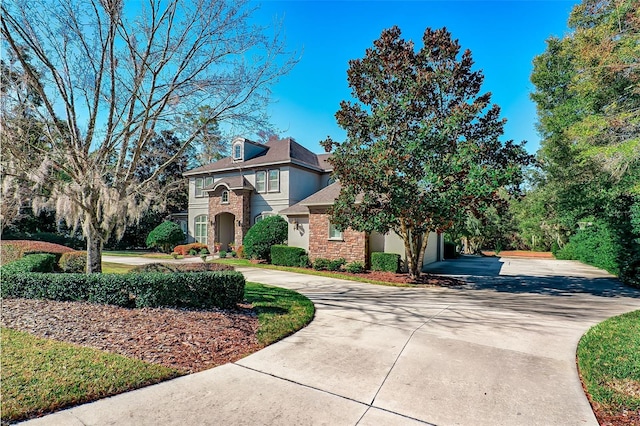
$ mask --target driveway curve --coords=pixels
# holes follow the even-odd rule
[[[29,423],[53,425],[206,425],[565,425],[598,425],[582,389],[574,361],[578,340],[588,328],[609,317],[640,308],[640,291],[623,286],[608,273],[576,262],[540,259],[465,257],[459,260],[436,263],[428,272],[463,277],[469,284],[460,288],[394,288],[256,268],[241,268],[247,280],[289,288],[304,294],[313,301],[317,309],[314,321],[299,332],[235,363],[180,378],[53,414]]]

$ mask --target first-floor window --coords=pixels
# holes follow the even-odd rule
[[[195,218],[195,222],[194,237],[197,243],[207,244],[207,229],[208,215],[200,215]]]
[[[343,235],[342,231],[339,230],[336,225],[335,225],[331,223],[329,225],[329,240],[343,240]]]

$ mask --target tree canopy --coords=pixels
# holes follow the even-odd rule
[[[10,79],[11,86],[5,89],[6,106],[21,104],[44,128],[37,142],[16,131],[5,135],[3,154],[12,158],[2,166],[16,169],[6,174],[26,177],[35,196],[34,206],[49,205],[71,226],[80,226],[87,241],[88,271],[100,271],[102,243],[112,234],[121,235],[128,223],[135,222],[156,201],[157,193],[151,189],[164,169],[182,155],[191,143],[206,133],[212,123],[234,122],[240,125],[255,125],[263,119],[269,86],[292,67],[295,61],[285,50],[277,28],[262,28],[251,24],[252,8],[247,0],[231,1],[146,0],[142,2],[125,2],[121,0],[6,0],[0,7],[0,30],[3,46],[11,60],[4,64],[18,79]],[[205,119],[180,137],[181,146],[143,178],[136,172],[148,144],[164,130],[176,129],[181,118],[204,106],[208,108]],[[32,155],[25,157],[22,152],[28,149]]]
[[[398,27],[384,30],[362,59],[350,60],[347,77],[353,100],[342,102],[336,116],[338,124],[348,132],[345,142],[337,142],[329,138],[322,142],[327,151],[334,150],[331,160],[335,177],[341,182],[341,192],[331,211],[332,221],[342,228],[349,227],[361,231],[395,232],[404,240],[410,275],[419,276],[430,231],[442,232],[471,211],[483,211],[496,200],[499,187],[515,192],[522,177],[522,168],[530,159],[522,145],[500,141],[505,120],[500,118],[500,107],[490,104],[490,93],[481,93],[483,78],[481,71],[474,71],[471,52],[467,50],[462,53],[460,45],[445,28],[436,30],[426,29],[422,39],[423,47],[416,51],[413,42],[404,40]]]
[[[542,142],[538,156],[542,171],[541,178],[532,196],[547,208],[540,210],[539,221],[551,224],[558,232],[557,246],[562,246],[572,239],[578,244],[587,240],[579,235],[581,223],[597,223],[602,238],[613,238],[616,249],[608,254],[606,265],[617,265],[621,268],[636,262],[640,270],[640,251],[637,232],[632,225],[640,200],[640,6],[636,0],[584,0],[572,10],[568,21],[571,32],[562,38],[553,37],[547,40],[547,50],[534,59],[534,70],[531,78],[536,88],[532,96],[537,105]],[[615,267],[606,266],[614,273],[623,272]]]

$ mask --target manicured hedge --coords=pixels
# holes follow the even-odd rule
[[[62,254],[58,263],[60,270],[65,273],[82,273],[86,271],[87,257],[87,251],[76,251]]]
[[[283,244],[287,240],[288,234],[288,223],[283,217],[275,215],[267,217],[253,225],[248,231],[243,241],[244,251],[245,256],[252,259],[262,259],[270,261],[270,250],[273,245]]]
[[[400,255],[394,253],[372,252],[371,255],[371,269],[374,271],[386,271],[395,273],[398,272],[400,261]]]
[[[294,267],[307,267],[308,259],[306,255],[306,251],[302,248],[283,245],[273,245],[270,250],[271,258],[271,264],[276,265]]]
[[[243,300],[245,281],[243,275],[236,271],[214,272],[203,272],[183,274],[149,273],[125,274],[63,274],[41,273],[4,273],[4,268],[0,280],[1,296],[64,301],[82,300],[95,303],[108,304],[126,307],[157,307],[162,306],[194,308],[232,308]]]
[[[208,250],[208,248],[206,244],[198,243],[189,243],[191,244],[179,245],[174,247],[173,252],[183,256],[189,254],[190,250],[195,250],[196,252],[200,252],[203,248]]]
[[[31,254],[48,253],[55,254],[58,260],[62,254],[68,252],[73,252],[74,249],[61,245],[47,242],[27,240],[1,240],[0,244],[2,256],[2,263],[6,264],[19,259],[26,255]]]
[[[312,268],[316,270],[321,270],[338,271],[345,265],[346,261],[344,258],[332,259],[334,260],[323,258],[316,258],[313,262]]]
[[[27,255],[17,260],[5,265],[0,268],[2,275],[6,275],[11,274],[27,272],[53,272],[57,262],[57,258],[56,254],[46,253],[34,254]]]

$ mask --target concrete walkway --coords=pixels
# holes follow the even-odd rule
[[[571,261],[469,257],[437,264],[431,272],[463,276],[470,283],[463,288],[451,289],[386,287],[255,268],[241,269],[249,280],[294,289],[310,297],[317,307],[316,317],[309,326],[290,337],[237,362],[50,415],[29,423],[52,425],[526,425],[598,425],[580,385],[575,363],[575,348],[582,334],[591,326],[611,316],[640,308],[640,292],[623,286],[605,272]]]

